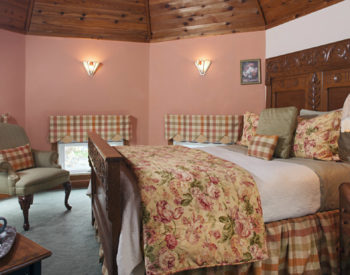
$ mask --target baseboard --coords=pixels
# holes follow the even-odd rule
[[[88,187],[90,179],[90,174],[80,174],[78,175],[71,175],[70,178],[71,184],[73,189],[86,188]],[[63,186],[58,186],[54,188],[52,189],[63,189]]]
[[[11,197],[10,195],[4,194],[0,194],[0,200],[3,199],[5,199]]]

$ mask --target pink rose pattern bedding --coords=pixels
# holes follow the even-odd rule
[[[180,146],[126,146],[117,148],[128,160],[134,171],[141,191],[143,232],[145,263],[147,274],[169,274],[185,270],[206,267],[244,263],[265,259],[267,255],[265,236],[265,231],[259,193],[253,178],[247,171],[235,164],[213,156],[205,152]]]

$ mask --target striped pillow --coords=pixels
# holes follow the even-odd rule
[[[278,140],[278,136],[272,135],[271,136],[255,134],[257,135],[253,136],[249,144],[248,149],[248,155],[267,160],[271,160],[273,156],[275,148],[277,144]]]
[[[24,169],[26,169],[34,167],[34,162],[32,153],[31,148],[29,144],[26,144],[26,145],[8,149],[0,150],[0,156],[1,154],[3,159],[4,159],[11,164],[12,168],[16,171]]]

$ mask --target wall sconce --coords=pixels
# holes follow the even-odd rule
[[[83,61],[83,64],[87,72],[90,77],[94,77],[93,76],[95,73],[97,69],[100,64],[100,63],[96,61],[92,61],[88,60],[90,61]]]
[[[200,74],[201,75],[205,75],[208,69],[211,64],[211,62],[212,61],[203,59],[199,59],[195,61],[195,64]]]

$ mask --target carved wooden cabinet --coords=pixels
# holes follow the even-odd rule
[[[341,41],[293,53],[272,58],[266,60],[266,84],[267,88],[266,107],[282,107],[289,106],[291,96],[294,100],[294,105],[299,109],[305,108],[307,109],[324,111],[337,109],[342,107],[346,97],[350,92],[350,39]]]

